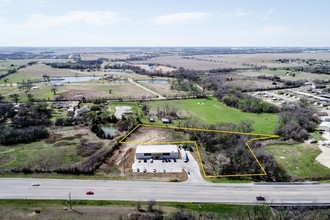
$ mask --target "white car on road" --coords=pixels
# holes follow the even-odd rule
[[[35,186],[40,186],[40,183],[36,182],[34,182],[30,185]]]

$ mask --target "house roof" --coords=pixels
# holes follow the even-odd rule
[[[137,145],[136,149],[136,153],[167,153],[178,152],[178,148],[177,145]]]
[[[327,116],[330,115],[326,112],[316,112],[317,116]]]

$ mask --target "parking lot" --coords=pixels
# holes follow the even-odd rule
[[[185,163],[182,158],[184,153],[184,151],[180,151],[180,154],[179,159],[158,159],[160,160],[150,159],[140,160],[135,158],[135,160],[133,164],[132,165],[133,172],[150,173],[156,173],[177,172],[182,172]]]

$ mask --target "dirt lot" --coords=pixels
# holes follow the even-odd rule
[[[110,167],[114,167],[120,171],[125,179],[142,179],[164,181],[184,181],[187,179],[187,175],[184,173],[133,173],[132,166],[134,162],[135,156],[135,150],[136,144],[122,144],[121,149],[116,150],[106,162],[106,163],[101,166],[101,170],[105,170]],[[183,136],[176,132],[170,129],[157,129],[149,127],[141,127],[127,138],[125,141],[130,142],[163,142],[174,141],[187,140]]]
[[[178,95],[182,95],[187,94],[187,93],[183,91],[171,90],[171,84],[169,83],[139,83],[146,87],[166,97],[167,96]]]
[[[156,67],[155,70],[156,71],[169,72],[171,72],[177,69],[174,68],[161,65],[160,65]]]

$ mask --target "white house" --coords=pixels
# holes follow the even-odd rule
[[[179,151],[177,145],[137,145],[136,148],[136,158],[139,159],[152,159],[150,158],[157,159],[178,159],[179,157]]]

